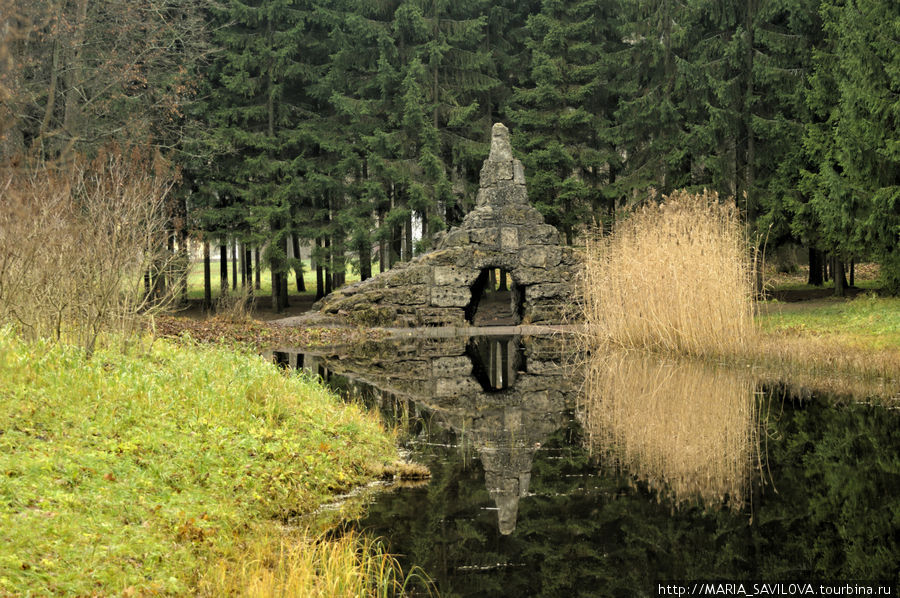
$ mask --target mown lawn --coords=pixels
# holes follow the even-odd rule
[[[369,479],[374,468],[397,457],[393,438],[373,415],[339,400],[312,380],[285,375],[261,358],[241,350],[160,341],[126,353],[101,349],[88,361],[79,350],[65,346],[22,342],[8,329],[0,329],[0,596],[193,594],[202,572],[212,564],[239,552],[250,533],[311,510],[328,497]]]

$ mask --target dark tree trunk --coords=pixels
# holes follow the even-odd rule
[[[324,273],[320,258],[316,258],[316,300],[320,299],[325,296],[324,283]],[[316,243],[317,247],[322,247],[322,239],[316,239]],[[320,251],[318,255],[321,255]]]
[[[844,297],[846,294],[847,281],[846,280],[844,263],[836,256],[832,258],[832,272],[834,280],[834,295],[840,297]]]
[[[406,249],[405,254],[402,259],[405,261],[410,261],[413,257],[413,235],[412,210],[410,210],[404,229],[404,244]]]
[[[851,259],[850,263],[849,276],[849,287],[855,287],[855,260]]]
[[[245,246],[245,256],[246,274],[248,293],[249,295],[253,295],[254,286],[253,281],[253,274],[254,270],[253,265],[253,249]]]
[[[212,306],[211,277],[211,270],[210,247],[209,240],[204,240],[203,245],[204,273],[204,293],[203,308],[206,310],[211,310]]]
[[[228,266],[227,245],[223,243],[220,247],[220,288],[222,296],[226,295],[228,290]]]
[[[358,251],[360,268],[360,276],[361,280],[366,280],[372,276],[372,262],[371,249],[369,245],[365,243],[361,243],[358,247]]]
[[[809,258],[808,284],[815,286],[820,286],[824,285],[822,267],[822,259],[821,252],[814,248],[810,247],[808,252]]]
[[[283,297],[281,292],[282,284],[282,274],[276,270],[278,266],[274,261],[270,262],[271,278],[271,303],[273,311],[280,313],[284,311],[284,307],[282,301]]]
[[[507,278],[507,272],[502,269],[500,271],[499,286],[498,290],[503,291],[508,291]]]
[[[333,291],[333,281],[332,277],[333,273],[331,261],[332,259],[330,250],[331,246],[331,242],[330,237],[325,236],[323,240],[323,246],[325,250],[325,256],[326,254],[325,263],[324,282],[325,286],[324,291],[326,296]]]

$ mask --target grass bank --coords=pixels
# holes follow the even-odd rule
[[[310,511],[327,498],[371,478],[371,472],[397,456],[394,440],[375,417],[352,405],[345,405],[313,381],[286,375],[253,354],[213,347],[192,347],[161,340],[127,354],[101,349],[88,361],[82,350],[39,342],[25,343],[7,329],[0,329],[0,595],[182,595],[247,590],[243,582],[228,581],[266,536],[282,537],[278,524]],[[328,595],[310,591],[303,595]]]

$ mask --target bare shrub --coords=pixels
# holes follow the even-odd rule
[[[254,297],[248,287],[242,287],[237,290],[223,293],[216,302],[215,311],[217,316],[227,321],[235,323],[246,322],[251,320],[251,310]]]
[[[693,194],[676,191],[661,203],[642,207],[618,224],[610,236],[596,236],[587,242],[581,285],[581,299],[590,342],[697,355],[733,353],[748,343],[753,336],[754,278],[748,243],[733,201],[720,203],[716,193]]]
[[[82,345],[90,355],[103,331],[121,332],[125,338],[132,332],[139,314],[166,302],[167,296],[147,292],[143,282],[145,273],[163,271],[171,258],[166,250],[164,200],[172,181],[171,173],[144,151],[126,152],[113,146],[89,163],[77,162],[62,170],[47,166],[13,170],[0,185],[0,323],[10,323],[28,338],[45,337]]]

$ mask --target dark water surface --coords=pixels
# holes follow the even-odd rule
[[[432,577],[441,596],[655,596],[661,584],[691,580],[743,581],[749,595],[755,582],[881,582],[896,587],[900,579],[900,418],[897,411],[848,401],[838,407],[826,396],[801,401],[757,382],[749,374],[701,364],[687,364],[625,356],[608,356],[590,363],[566,364],[564,338],[461,337],[376,342],[319,352],[275,352],[275,360],[322,376],[334,389],[358,397],[402,427],[413,460],[426,464],[433,474],[429,484],[380,495],[358,526],[386,539],[406,569],[415,564]]]

